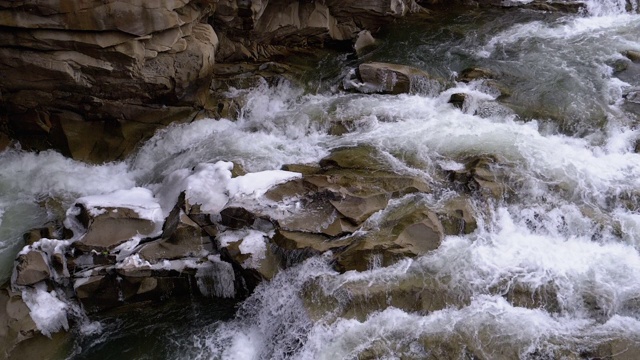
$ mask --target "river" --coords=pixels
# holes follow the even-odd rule
[[[0,154],[0,283],[8,279],[24,232],[59,216],[77,197],[142,186],[153,190],[172,171],[219,160],[239,162],[249,171],[278,169],[284,164],[315,163],[335,148],[368,144],[389,155],[397,172],[422,176],[435,186],[433,193],[406,200],[434,204],[458,190],[433,175],[434,169],[456,169],[468,156],[489,156],[498,160],[508,174],[504,184],[515,194],[500,201],[474,204],[480,212],[478,229],[469,235],[446,237],[440,247],[427,255],[363,272],[336,273],[324,257],[313,258],[260,285],[252,296],[241,304],[235,317],[229,318],[229,305],[194,305],[190,308],[168,310],[166,316],[117,316],[93,319],[102,323],[100,331],[84,335],[79,331],[68,358],[139,359],[147,358],[192,359],[246,359],[465,358],[465,350],[487,359],[548,358],[573,354],[612,340],[640,344],[640,156],[635,149],[640,138],[638,105],[624,99],[640,89],[640,65],[631,63],[622,52],[640,50],[640,4],[614,0],[588,0],[582,13],[572,14],[516,9],[478,8],[427,21],[409,18],[381,32],[379,46],[359,59],[332,56],[319,63],[304,88],[288,83],[258,86],[245,94],[247,101],[238,119],[204,120],[163,129],[125,161],[96,166],[76,162],[51,151],[36,154],[13,149]],[[441,310],[428,313],[386,307],[363,318],[342,317],[337,308],[324,304],[319,315],[308,315],[305,285],[314,279],[326,294],[338,296],[341,288],[363,284],[393,288],[394,284],[428,277],[439,278],[460,300]],[[361,61],[382,61],[416,66],[453,84],[445,89],[427,89],[404,95],[369,95],[344,92],[338,88],[344,75]],[[542,293],[552,286],[555,296],[555,309],[517,307],[503,295],[517,286]],[[470,66],[492,70],[507,94],[481,81],[453,82],[454,77]],[[336,118],[353,124],[351,131],[338,137],[327,133]],[[461,110],[447,102],[453,93],[470,94]]]

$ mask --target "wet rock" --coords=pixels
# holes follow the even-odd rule
[[[243,208],[237,207],[229,207],[224,209],[220,213],[221,219],[220,224],[233,229],[240,229],[246,227],[251,227],[256,219],[256,215],[247,210]]]
[[[24,254],[19,256],[17,260],[15,284],[17,285],[24,286],[32,285],[39,282],[50,278],[51,275],[49,267],[42,253],[38,251],[32,250]]]
[[[411,274],[402,278],[395,278],[388,282],[372,281],[368,280],[332,279],[328,277],[320,277],[311,281],[305,285],[303,292],[303,300],[311,316],[316,320],[323,319],[330,322],[338,317],[363,321],[373,313],[392,307],[398,308],[408,312],[418,312],[425,314],[443,309],[449,306],[462,306],[469,301],[459,296],[453,296],[442,283],[430,274],[419,273],[421,274]]]
[[[266,233],[252,229],[245,230],[229,230],[220,234],[216,239],[221,256],[223,260],[234,263],[238,268],[243,270],[239,277],[254,278],[247,280],[259,282],[264,279],[271,279],[280,269],[281,260],[273,247],[269,244],[269,240]]]
[[[361,64],[358,68],[358,75],[363,84],[356,89],[365,93],[374,93],[397,94],[415,92],[421,88],[427,86],[433,81],[429,74],[419,69],[409,66],[386,63],[377,63],[374,62]]]
[[[385,208],[387,206],[390,196],[387,194],[380,194],[367,197],[345,196],[338,200],[329,201],[337,211],[355,224],[359,224],[366,220],[370,216],[374,213]]]
[[[26,245],[32,245],[36,242],[44,238],[53,239],[58,238],[56,228],[54,224],[49,224],[48,226],[40,228],[33,229],[24,234],[23,233],[23,238]]]
[[[488,69],[476,67],[470,67],[472,68],[467,68],[462,71],[458,77],[456,81],[466,82],[470,82],[474,80],[483,79],[493,79],[497,76],[495,73]]]
[[[292,3],[288,1],[260,1],[252,4],[230,2],[218,3],[214,15],[214,22],[221,25],[218,59],[224,62],[243,60],[262,60],[277,55],[281,56],[289,54],[294,51],[312,46],[320,47],[329,42],[352,40],[363,30],[377,31],[383,25],[412,12],[418,12],[422,9],[412,0],[388,1],[389,0],[359,1],[330,0],[325,2]]]
[[[634,62],[640,62],[640,51],[629,50],[623,53],[629,59]]]
[[[478,228],[475,212],[469,200],[464,198],[456,198],[449,201],[447,201],[441,209],[434,209],[443,226],[443,230],[446,235],[458,235],[469,234],[473,232]]]
[[[447,175],[450,181],[463,190],[469,193],[501,199],[509,194],[508,189],[501,181],[504,171],[498,163],[497,160],[490,157],[475,157],[463,160],[464,164],[464,168],[457,170],[448,170]]]
[[[331,169],[320,174],[303,177],[305,182],[314,186],[320,191],[326,190],[338,196],[330,199],[335,200],[341,199],[341,195],[349,195],[359,197],[366,197],[381,194],[388,194],[393,197],[398,197],[407,194],[419,192],[429,193],[431,190],[430,186],[421,178],[413,176],[399,175],[392,172],[382,171],[371,172],[371,171],[355,169]]]
[[[183,212],[190,207],[184,199],[184,195],[181,195],[176,205],[172,210],[166,220],[161,238],[143,245],[137,252],[142,258],[152,263],[156,263],[162,260],[170,260],[191,257],[202,257],[207,255],[213,251],[213,244],[208,234],[195,222]]]
[[[9,138],[9,136],[3,133],[0,133],[0,153],[9,148],[9,147],[11,143],[11,138]]]
[[[74,280],[73,285],[76,296],[87,312],[93,312],[115,307],[121,304],[123,299],[116,279],[113,276],[99,275],[85,278],[78,278]]]
[[[323,169],[334,168],[370,170],[389,170],[390,166],[383,160],[382,156],[378,150],[369,146],[359,146],[357,147],[341,148],[335,150],[328,156],[320,160],[319,164]]]
[[[305,232],[295,231],[277,230],[273,238],[274,243],[285,250],[311,250],[316,254],[320,254],[333,249],[343,247],[349,243],[349,240],[341,240],[333,241],[330,237],[325,235]]]
[[[577,13],[584,8],[584,4],[580,2],[570,2],[548,1],[534,1],[529,3],[525,3],[517,1],[504,1],[499,5],[506,7],[518,7],[535,10],[541,11],[554,12]]]
[[[29,309],[22,299],[20,295],[6,288],[2,288],[0,292],[0,353],[10,359],[9,354],[12,354],[14,349],[18,344],[35,336],[39,333],[36,325],[29,314]]]
[[[456,107],[462,109],[464,103],[468,96],[468,94],[464,93],[456,93],[451,95],[449,100],[448,102],[452,104]]]
[[[365,228],[366,234],[358,235],[344,251],[336,256],[336,263],[340,271],[346,271],[351,270],[364,271],[373,267],[388,266],[405,257],[413,257],[427,253],[438,248],[444,236],[444,229],[436,213],[422,205],[405,203],[407,204],[385,210],[379,223],[372,229]]]
[[[599,359],[624,360],[634,360],[640,358],[640,338],[630,336],[610,340],[598,345],[595,350],[589,351],[584,354],[590,358]]]
[[[79,249],[84,252],[90,252],[94,250],[99,253],[103,252],[107,252],[111,250],[135,236],[148,235],[154,232],[156,226],[154,222],[140,217],[134,210],[128,208],[116,207],[112,207],[96,208],[99,214],[92,213],[81,205],[77,205],[80,209],[80,213],[77,217],[80,221],[87,229],[86,234],[78,241],[73,244],[74,247]]]
[[[321,170],[319,166],[312,165],[298,164],[287,164],[282,166],[282,170],[294,172],[298,172],[304,175],[307,175],[316,173],[320,171]]]
[[[493,289],[492,292],[502,295],[508,302],[514,306],[532,309],[538,309],[542,308],[551,313],[557,313],[561,311],[561,305],[558,300],[558,288],[552,283],[548,283],[533,287],[521,283],[509,284],[504,283],[502,287],[499,286]]]

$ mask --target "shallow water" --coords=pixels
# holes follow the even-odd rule
[[[283,164],[316,162],[337,147],[366,144],[378,147],[398,172],[423,176],[435,188],[434,193],[398,200],[436,205],[458,192],[439,176],[443,169],[455,168],[471,156],[492,156],[509,174],[505,185],[516,194],[494,203],[475,202],[481,212],[479,229],[467,236],[448,236],[439,249],[423,257],[360,273],[337,274],[323,258],[315,258],[257,287],[255,294],[243,304],[235,320],[224,319],[227,313],[199,305],[174,317],[100,318],[103,330],[97,335],[80,335],[72,358],[90,358],[98,353],[114,358],[233,359],[350,359],[360,356],[426,358],[457,344],[485,358],[542,358],[557,355],[558,351],[579,352],[612,339],[640,342],[640,210],[640,155],[632,151],[639,136],[638,115],[623,108],[623,93],[640,85],[640,78],[613,72],[616,62],[626,62],[621,51],[640,50],[640,15],[627,11],[620,1],[589,1],[585,14],[560,14],[512,9],[479,9],[428,22],[412,18],[382,32],[380,45],[362,59],[407,64],[419,67],[447,81],[449,88],[437,94],[421,93],[393,96],[343,93],[336,88],[341,76],[358,62],[346,56],[319,64],[320,74],[307,88],[321,89],[311,93],[286,83],[252,89],[239,119],[202,121],[170,127],[158,133],[125,162],[96,166],[83,165],[51,152],[32,154],[14,150],[0,154],[2,222],[0,226],[0,265],[6,280],[23,232],[56,216],[55,206],[38,207],[44,198],[55,197],[64,209],[77,197],[142,186],[154,190],[169,173],[205,162],[224,160],[239,162],[249,171],[279,169]],[[461,300],[429,314],[387,307],[362,319],[340,316],[340,296],[348,287],[363,284],[393,288],[393,284],[437,279],[445,291]],[[528,308],[515,306],[503,296],[517,287],[539,292],[551,287],[556,295],[552,307]],[[498,91],[480,82],[455,83],[455,75],[471,65],[491,69],[511,95],[497,102]],[[338,298],[338,304],[315,317],[308,314],[304,291],[310,282],[318,283],[325,296]],[[468,93],[474,98],[460,110],[448,103],[451,93]],[[328,130],[335,121],[348,122],[351,132],[340,136],[328,136]],[[147,331],[172,341],[145,341]]]

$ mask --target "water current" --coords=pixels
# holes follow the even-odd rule
[[[640,65],[631,63],[622,53],[629,50],[640,51],[640,17],[637,3],[613,0],[589,0],[584,11],[572,14],[516,9],[467,9],[435,20],[409,19],[382,31],[378,47],[358,60],[349,56],[329,57],[320,62],[304,87],[283,83],[230,94],[246,96],[247,102],[238,119],[202,120],[161,130],[126,161],[90,167],[50,151],[34,154],[11,148],[0,155],[0,282],[7,280],[24,232],[56,217],[78,197],[140,186],[153,189],[172,171],[219,160],[236,161],[250,171],[278,169],[284,164],[316,162],[338,146],[372,145],[386,154],[398,172],[422,176],[432,184],[435,192],[402,201],[423,201],[433,205],[457,192],[434,174],[436,169],[455,169],[468,156],[492,156],[509,172],[505,184],[515,195],[501,201],[475,204],[481,213],[478,229],[469,235],[446,237],[439,249],[422,257],[404,260],[390,267],[338,274],[323,257],[313,258],[260,285],[232,319],[213,316],[219,309],[195,305],[174,316],[104,319],[101,334],[79,335],[69,358],[97,358],[246,359],[465,358],[464,348],[485,359],[547,358],[593,348],[608,341],[640,344],[640,156],[635,149],[640,136],[638,111],[624,97],[640,88]],[[459,300],[438,311],[423,314],[386,306],[361,318],[341,315],[340,292],[348,286],[389,287],[422,280],[435,277]],[[361,61],[383,61],[416,66],[452,84],[445,90],[423,89],[411,95],[358,95],[339,90],[340,79]],[[556,301],[553,309],[516,307],[502,295],[518,287],[541,293],[552,287]],[[498,98],[501,91],[480,81],[454,82],[455,76],[470,65],[492,70],[510,96]],[[338,299],[338,304],[314,304],[320,310],[310,315],[306,287],[312,281],[325,296]],[[340,136],[328,135],[334,121],[351,123],[351,131]],[[471,95],[460,110],[447,102],[454,92]],[[139,329],[152,329],[153,341]]]

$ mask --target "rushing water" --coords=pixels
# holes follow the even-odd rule
[[[434,175],[434,169],[455,167],[464,158],[475,155],[491,155],[509,170],[507,186],[517,194],[499,203],[475,204],[483,211],[478,230],[468,236],[448,236],[439,249],[423,257],[366,272],[338,274],[321,258],[312,259],[259,286],[231,321],[188,314],[216,312],[195,304],[191,313],[177,315],[190,320],[176,332],[175,318],[136,320],[134,327],[121,318],[103,319],[102,333],[78,337],[72,357],[88,358],[102,350],[114,358],[141,358],[144,353],[178,359],[211,358],[242,359],[349,359],[365,355],[381,358],[439,358],[435,349],[464,347],[488,359],[537,357],[586,349],[614,338],[640,343],[640,155],[632,150],[640,136],[637,114],[625,107],[623,95],[640,86],[640,71],[620,53],[627,50],[640,51],[640,19],[635,2],[590,0],[582,14],[562,14],[513,9],[469,10],[430,22],[409,20],[383,32],[381,45],[359,61],[384,61],[415,65],[453,84],[439,94],[365,95],[339,92],[336,83],[357,60],[328,61],[309,84],[320,91],[311,94],[288,84],[259,87],[246,92],[247,103],[238,120],[203,120],[162,130],[126,162],[91,167],[50,152],[34,154],[11,149],[0,155],[0,279],[6,280],[24,231],[54,218],[77,197],[139,186],[153,188],[171,171],[218,160],[238,161],[251,171],[276,169],[284,164],[316,162],[336,147],[360,144],[374,145],[388,155],[397,171],[423,176],[438,189],[433,195],[399,201],[423,201],[433,204],[452,190]],[[344,317],[333,307],[314,317],[306,312],[304,285],[314,280],[326,295],[337,297],[345,286],[386,286],[426,278],[441,279],[445,290],[461,299],[457,305],[429,313],[415,313],[388,306],[361,319]],[[501,295],[518,286],[537,291],[553,286],[556,296],[555,312],[514,306]],[[491,69],[510,94],[501,105],[494,100],[500,92],[479,82],[454,83],[455,75],[471,65]],[[451,93],[466,92],[473,97],[460,111],[448,103]],[[351,132],[340,136],[327,135],[334,121],[351,123]],[[136,326],[155,332],[171,341],[146,343]]]

